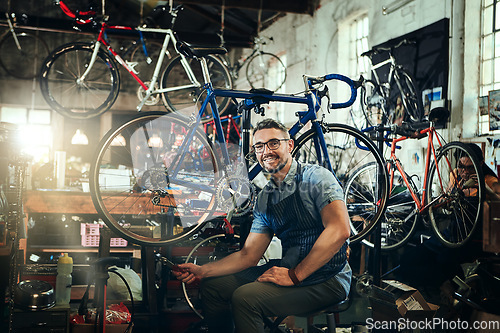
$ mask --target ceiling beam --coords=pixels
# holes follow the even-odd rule
[[[180,0],[179,3],[190,4],[208,5],[215,6],[221,6],[224,1],[225,8],[241,8],[257,10],[261,9],[268,11],[272,11],[312,15],[318,6],[319,4],[319,0],[246,0]]]
[[[201,7],[194,5],[188,5],[184,7],[200,15],[205,18],[211,22],[216,24],[220,24],[221,23],[221,19],[220,15],[215,15],[205,10]],[[242,29],[235,25],[225,22],[225,28],[239,34],[243,34],[243,35],[247,33],[244,29]]]

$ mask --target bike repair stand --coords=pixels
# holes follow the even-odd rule
[[[251,119],[251,109],[245,106],[245,101],[242,101],[238,106],[238,113],[241,113],[241,123],[242,141],[241,145],[243,150],[243,155],[247,171],[249,169],[249,162],[248,158],[250,151],[250,141]],[[251,214],[247,214],[240,220],[240,249],[242,248],[249,234],[252,222]]]
[[[120,258],[116,257],[101,257],[95,261],[92,265],[95,266],[95,290],[94,303],[97,309],[96,314],[95,320],[98,325],[98,331],[96,332],[102,333],[104,332],[106,317],[106,298],[107,280],[109,279],[108,266],[118,264]]]
[[[143,303],[147,310],[148,324],[150,328],[150,332],[157,332],[160,326],[160,322],[158,309],[163,308],[167,290],[167,282],[169,279],[169,271],[162,267],[161,272],[161,281],[159,290],[157,290],[155,278],[156,270],[156,261],[155,248],[151,246],[141,246],[141,268],[143,273],[142,278]],[[167,209],[162,208],[160,213],[157,214],[157,219],[160,224],[160,233],[162,239],[169,235],[173,235],[175,218],[173,206],[167,206]],[[160,255],[170,257],[170,247],[162,247],[160,250]]]
[[[384,214],[381,214],[381,217],[375,228],[374,233],[374,242],[372,263],[373,269],[373,284],[376,286],[381,287],[381,227],[385,220]],[[384,137],[384,131],[378,131],[377,133],[378,149],[380,154],[383,159]],[[385,125],[387,121],[387,116],[383,113],[382,115],[381,124]],[[384,170],[378,170],[378,180],[382,179]],[[391,188],[388,189],[390,195]],[[379,198],[382,194],[378,193]],[[376,182],[379,183],[379,181]]]
[[[175,219],[173,206],[168,206],[166,213],[162,209],[162,212],[157,214],[160,223],[160,227],[162,238],[167,235],[173,235],[174,231],[174,225]],[[161,282],[160,287],[158,291],[158,300],[156,304],[156,308],[166,308],[167,283],[169,279],[170,275],[170,269],[166,269],[162,264],[161,275]],[[163,257],[171,258],[171,246],[167,246],[160,249],[160,256]],[[147,287],[143,286],[144,291],[148,290],[150,294],[156,291],[150,289],[154,287],[154,280],[149,283],[149,289]],[[148,264],[146,269],[152,270],[150,276],[154,277],[154,273],[155,267]],[[143,258],[154,258],[154,254],[151,250],[149,253],[140,254],[142,255],[148,256]],[[144,268],[145,261],[143,261],[143,270]],[[151,248],[149,246],[146,250]],[[148,293],[148,297],[150,296]]]

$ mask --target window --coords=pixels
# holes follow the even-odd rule
[[[23,153],[33,156],[33,162],[48,162],[50,150],[52,143],[51,112],[50,110],[37,110],[15,107],[0,107],[0,121],[16,124],[18,129],[19,136],[18,137],[19,144]]]
[[[349,74],[354,77],[356,76],[362,75],[366,76],[370,69],[370,63],[368,57],[361,57],[362,53],[369,50],[368,43],[369,24],[367,15],[365,14],[353,20],[349,27]]]
[[[500,0],[483,0],[482,15],[481,51],[480,89],[480,96],[488,96],[489,91],[500,89]],[[489,114],[484,114],[478,113],[479,121],[479,135],[492,133],[489,126],[490,120]],[[495,134],[500,131],[494,131]]]
[[[369,22],[367,13],[362,13],[345,20],[339,24],[339,30],[338,47],[344,51],[339,52],[338,66],[341,70],[340,73],[348,76],[353,79],[357,79],[361,74],[366,78],[370,78],[370,71],[371,65],[369,57],[361,57],[362,53],[369,50],[368,40],[369,32]],[[364,118],[360,103],[358,97],[352,106],[349,111],[344,114],[345,119],[338,119],[338,112],[334,121],[339,122],[345,122],[356,127],[360,126],[364,128]],[[338,85],[336,89],[329,91],[338,91],[338,96],[332,95],[336,100],[345,101],[350,97],[350,92],[345,85]]]

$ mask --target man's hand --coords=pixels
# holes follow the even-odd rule
[[[181,264],[177,265],[179,269],[173,270],[171,271],[174,276],[179,280],[187,284],[193,283],[197,280],[201,280],[201,266],[189,263],[184,263],[186,264]]]
[[[288,272],[288,268],[274,266],[269,269],[260,276],[257,280],[259,282],[271,282],[278,285],[283,286],[294,286],[293,282],[290,278]]]

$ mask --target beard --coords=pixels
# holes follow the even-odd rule
[[[286,160],[282,161],[278,165],[276,168],[270,169],[263,166],[263,171],[264,173],[272,175],[277,173],[283,169],[286,165],[288,162],[288,157]]]

